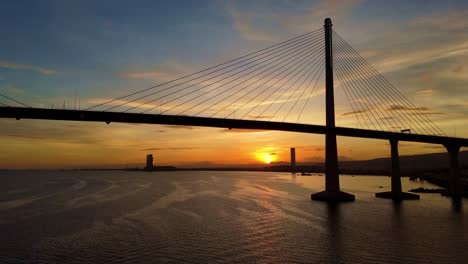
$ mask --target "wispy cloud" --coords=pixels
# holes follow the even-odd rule
[[[340,115],[344,116],[353,115],[360,114],[368,112],[364,110],[358,110],[356,111],[347,112]]]
[[[324,146],[316,145],[307,145],[303,146],[297,146],[294,148],[299,149],[302,151],[306,151],[321,152],[325,150],[325,148]]]
[[[187,150],[200,149],[200,147],[167,147],[163,148],[159,147],[154,147],[156,148],[146,148],[141,150],[144,151],[155,151],[172,150]]]
[[[428,111],[429,109],[430,108],[424,107],[410,107],[399,105],[392,105],[386,110],[393,111]]]
[[[252,119],[270,119],[274,116],[270,115],[247,115],[247,118]]]
[[[59,72],[58,71],[51,69],[46,68],[32,65],[24,64],[18,64],[18,63],[1,60],[0,61],[0,68],[4,68],[18,70],[29,70],[37,72],[42,74],[49,75],[56,74]]]
[[[428,28],[435,30],[447,31],[448,30],[452,31],[465,30],[468,28],[468,20],[465,18],[468,17],[468,10],[452,10],[449,15],[445,14],[439,14],[428,16],[424,16],[416,18],[410,23],[414,26],[420,26]]]
[[[268,42],[277,41],[292,33],[295,34],[301,34],[321,26],[316,21],[322,21],[324,17],[336,17],[338,21],[345,21],[351,11],[361,3],[361,0],[348,0],[344,1],[330,0],[325,0],[310,4],[308,1],[306,5],[298,5],[295,3],[283,9],[277,9],[271,8],[270,3],[260,1],[246,6],[242,6],[233,1],[228,1],[226,5],[226,11],[232,19],[233,28],[238,32],[243,39],[254,41],[263,41]]]
[[[146,101],[138,101],[126,100],[122,99],[116,100],[112,98],[91,98],[86,102],[91,105],[96,105],[105,103],[109,103],[101,107],[105,108],[116,107],[115,109],[119,109],[119,107],[126,108],[131,108],[135,107],[138,111],[139,108],[140,110],[157,108],[159,111],[161,107],[155,104],[151,103],[146,103]]]
[[[420,95],[428,96],[433,94],[433,90],[431,89],[420,89],[422,90],[417,90],[416,93]]]
[[[255,133],[264,132],[268,132],[268,130],[264,130],[250,129],[231,129],[225,128],[227,129],[222,129],[221,132],[226,132],[243,133]]]
[[[163,127],[174,129],[178,129],[191,130],[196,129],[196,127],[191,126],[175,125],[163,125]]]
[[[143,79],[155,81],[160,82],[170,81],[196,70],[191,65],[178,62],[174,61],[167,61],[156,66],[150,67],[138,67],[132,66],[125,70],[118,73],[118,76],[125,79]]]
[[[9,84],[1,88],[2,91],[7,93],[8,94],[15,95],[15,96],[19,95],[23,95],[25,93],[24,89],[21,88],[11,84]]]
[[[414,66],[433,62],[439,60],[451,58],[456,57],[464,56],[468,54],[468,41],[463,41],[465,42],[452,43],[443,46],[418,50],[407,54],[401,52],[399,55],[393,54],[393,56],[386,58],[380,62],[378,66],[381,72],[388,72],[395,71]]]
[[[277,40],[277,38],[261,29],[257,28],[256,23],[254,23],[255,18],[252,14],[239,11],[233,4],[232,2],[227,2],[226,9],[232,18],[233,28],[237,30],[241,36],[245,39],[255,41],[272,41]]]

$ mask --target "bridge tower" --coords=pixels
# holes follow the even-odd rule
[[[355,196],[344,192],[340,192],[338,163],[337,148],[335,124],[334,94],[333,73],[333,57],[332,34],[332,22],[330,18],[326,18],[324,22],[325,44],[325,54],[326,96],[325,94],[326,102],[326,127],[327,131],[325,135],[325,191],[324,191],[310,195],[312,200],[316,200],[333,202],[352,201],[355,201]]]
[[[446,144],[445,146],[449,154],[450,168],[450,172],[448,180],[448,187],[449,195],[456,199],[461,199],[463,195],[462,194],[462,185],[460,181],[459,156],[459,153],[461,146],[457,144]]]

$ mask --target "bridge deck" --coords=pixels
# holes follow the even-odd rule
[[[396,139],[402,141],[438,144],[444,145],[453,144],[468,147],[468,139],[451,137],[400,133],[341,127],[329,128],[322,125],[318,125],[291,123],[263,121],[231,119],[200,117],[169,115],[126,113],[72,110],[51,109],[33,108],[9,107],[0,107],[0,118],[32,119],[53,120],[79,121],[90,122],[110,122],[133,123],[153,124],[176,125],[227,128],[268,130],[294,132],[319,134],[334,133],[340,136],[379,139]]]

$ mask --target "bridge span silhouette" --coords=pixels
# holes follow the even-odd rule
[[[416,106],[397,90],[332,29],[332,21],[327,17],[323,30],[317,30],[209,68],[81,110],[73,109],[50,109],[33,107],[3,94],[1,96],[21,106],[16,106],[1,102],[0,111],[0,118],[55,120],[62,120],[88,122],[105,122],[109,124],[113,122],[211,127],[234,129],[254,129],[319,134],[325,135],[325,190],[311,195],[311,199],[335,202],[355,200],[354,196],[340,190],[336,136],[340,136],[386,140],[390,141],[392,169],[390,192],[376,194],[377,197],[388,198],[396,200],[419,199],[418,195],[402,192],[398,148],[398,142],[403,141],[443,145],[447,149],[450,162],[450,173],[448,177],[448,192],[455,198],[460,198],[462,194],[458,160],[458,154],[461,147],[468,147],[468,139],[451,137],[446,136],[428,117],[424,108]],[[325,91],[326,125],[319,125],[300,123],[299,121],[320,78],[321,72],[325,72]],[[353,110],[353,114],[362,128],[338,127],[335,123],[334,77],[338,78]],[[264,121],[262,115],[274,107],[279,106],[270,117],[275,117],[285,106],[289,109],[281,121]],[[300,110],[296,122],[285,122],[286,118],[297,106]],[[246,119],[254,111],[261,113],[252,120]],[[243,114],[236,119],[235,114],[244,110]],[[152,113],[157,107],[161,107],[158,113]],[[216,116],[224,111],[224,117]],[[128,107],[123,111],[117,111],[123,107]],[[145,109],[141,112],[134,112],[138,109]],[[215,99],[215,104],[207,104]],[[278,69],[269,72],[274,66]],[[334,36],[338,40],[333,44]],[[304,83],[308,83],[301,92]],[[302,101],[302,108],[297,104]],[[221,99],[217,98],[221,95],[225,96]]]

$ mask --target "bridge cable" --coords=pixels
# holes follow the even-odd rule
[[[241,82],[236,84],[222,92],[217,94],[213,97],[210,97],[202,102],[187,109],[177,114],[180,115],[218,96],[230,90],[235,87],[252,79],[262,74],[288,60],[301,54],[308,49],[304,49],[303,51],[297,54],[292,57],[289,56],[294,53],[287,54],[278,58],[273,61],[274,63],[280,59],[287,58],[282,60],[278,63],[272,66],[261,72],[256,74]],[[173,107],[162,112],[162,113],[167,112],[186,103],[199,98],[205,95],[226,85],[238,80],[259,69],[269,66],[272,62],[260,67],[241,76],[235,79],[221,85],[215,88],[198,95],[198,96],[189,99]],[[191,94],[199,91],[199,89],[186,94],[175,98],[168,102],[165,102],[163,105],[171,102]],[[222,79],[215,82],[216,83],[222,80],[229,78],[230,76]],[[215,83],[211,83],[212,84],[205,86],[201,87],[207,87]],[[309,44],[306,48],[310,47]],[[147,110],[141,113],[149,111]]]
[[[255,96],[251,98],[246,102],[245,102],[237,109],[239,110],[243,108],[251,102],[257,98],[262,94],[268,89],[275,85],[282,80],[287,76],[293,72],[294,71],[292,71],[287,74],[287,75],[282,77],[274,83],[271,85],[264,88]],[[307,61],[304,61],[304,60],[309,57],[304,57],[299,61],[301,62],[301,66],[298,66],[301,67],[305,65],[306,65]],[[282,72],[274,77],[275,78],[282,74],[287,70],[290,68],[285,68]],[[234,102],[234,103],[247,96],[251,94],[246,94],[240,98]],[[236,109],[229,114],[225,117],[228,117],[235,113]],[[295,71],[298,67],[295,67],[294,69]],[[298,74],[297,73],[293,75],[295,76],[294,77]],[[314,58],[312,57],[317,56],[315,55],[311,57]],[[289,77],[288,82],[290,79]],[[267,82],[263,83],[266,84]]]
[[[196,116],[207,110],[212,107],[224,101],[229,97],[232,97],[243,91],[248,88],[262,79],[259,79],[254,82],[242,88],[227,96],[226,96],[200,111],[195,114],[195,116]],[[245,97],[247,95],[245,95],[238,98],[233,102],[223,107],[210,116],[211,117],[212,117],[223,111]],[[261,86],[266,84],[272,80],[285,72],[285,70],[283,70],[283,71],[278,74],[277,74],[259,85],[257,86]],[[274,71],[274,72],[267,74],[267,76],[271,75],[272,73],[276,73],[280,68]],[[313,46],[310,46],[315,48],[317,46],[316,42]],[[282,67],[286,66],[290,64],[290,62],[284,65]],[[303,57],[298,61],[301,61],[305,58]],[[217,97],[218,95],[214,96]],[[314,52],[316,51],[311,51]]]
[[[352,51],[356,54],[358,58],[362,61],[364,66],[368,69],[370,69],[371,74],[372,74],[378,77],[380,81],[384,81],[384,85],[388,86],[390,90],[393,94],[397,93],[397,96],[404,100],[406,103],[407,101],[406,106],[410,106],[409,108],[415,111],[419,112],[418,107],[417,107],[409,100],[382,75],[369,63],[350,45],[344,41],[335,31],[335,33],[345,44]],[[442,133],[444,132],[434,124],[424,113],[420,112],[420,115],[426,119],[433,129],[435,129],[440,132]]]
[[[292,106],[287,112],[282,121],[283,122],[285,122],[286,118],[295,107],[300,100],[303,100],[302,96],[307,89],[304,89],[301,94],[301,96],[297,97],[297,98]],[[281,109],[285,104],[290,99],[291,95],[295,94],[298,89],[298,88],[302,86],[302,84],[291,94],[290,95],[286,101],[282,104]],[[325,61],[324,55],[323,57],[320,64],[316,64],[319,66],[320,66],[324,65]],[[316,75],[318,72],[319,71],[315,71],[314,76],[315,77],[310,80],[312,81],[314,80]],[[275,114],[275,116],[277,112],[279,112],[279,108]],[[320,70],[321,66],[317,69]]]
[[[409,100],[397,89],[384,77],[369,63],[350,45],[340,36],[335,32],[334,32],[340,41],[351,51],[357,55],[357,57],[362,63],[367,71],[376,76],[381,84],[383,83],[386,87],[385,91],[390,94],[391,98],[395,98],[399,97],[410,111],[413,111],[424,119],[427,125],[423,125],[416,119],[411,119],[417,121],[422,129],[426,128],[430,128],[431,132],[435,134],[440,134],[445,135],[441,129],[437,126],[423,113],[418,110],[419,108],[417,107]]]
[[[312,31],[290,39],[283,41],[262,49],[244,55],[213,66],[201,70],[178,78],[162,83],[125,95],[88,108],[84,110],[89,110],[118,101],[119,100],[135,95],[169,84],[185,79],[210,70],[215,69],[222,66],[229,65],[228,68],[236,64],[241,63],[247,60],[237,61],[248,57],[254,55],[253,58],[261,54],[265,51],[270,52],[275,49],[280,48],[300,40],[314,35],[324,30],[322,29],[318,29],[313,31]],[[220,70],[225,69],[226,67],[219,69]],[[208,73],[210,74],[217,71],[215,71]],[[230,65],[228,64],[235,62],[235,63]]]
[[[271,59],[270,56],[278,54],[278,53],[283,54],[291,50],[295,50],[301,47],[301,48],[308,43],[309,39],[299,41],[300,45],[294,44],[290,47],[284,49],[282,48],[278,51],[273,52],[272,54],[266,55],[253,61],[247,63],[230,69],[225,72],[221,72],[221,73],[214,76],[208,77],[207,79],[199,81],[183,88],[177,90],[168,94],[156,98],[156,99],[142,103],[136,106],[130,108],[125,111],[126,112],[131,110],[153,102],[160,99],[187,89],[195,86],[204,82],[209,81],[225,74],[244,67],[253,63],[256,63],[251,66],[236,73],[235,74],[245,71],[263,63],[267,62],[265,61],[261,62],[261,59],[268,58],[267,61]],[[166,91],[179,86],[193,81],[209,75],[213,73],[218,72],[222,70],[230,68],[232,66],[240,63],[236,63],[234,64],[205,74],[171,86],[160,90],[158,90],[149,94],[138,97],[120,105],[109,108],[105,111],[140,100],[161,92]],[[217,81],[218,82],[225,79],[231,77],[229,76]],[[250,60],[252,58],[242,61],[243,62]]]
[[[378,111],[373,112],[379,108],[374,101],[368,99],[368,94],[363,92],[360,86],[364,85],[359,81],[358,77],[354,77],[348,65],[347,66],[343,60],[343,62],[337,58],[335,61],[334,65],[336,65],[337,70],[342,72],[343,75],[353,89],[352,91],[356,91],[355,95],[358,100],[356,101],[361,102],[362,98],[366,98],[366,105],[370,104],[370,108],[366,106],[365,114],[369,113],[374,118],[370,120],[384,120]],[[377,124],[382,131],[387,131],[386,130],[379,121]],[[384,121],[384,126],[388,126],[387,122]],[[341,53],[336,53],[339,54]]]
[[[370,89],[372,93],[374,93],[384,106],[385,106],[385,102],[388,102],[388,99],[382,99],[382,95],[384,97],[386,96],[382,94],[381,89]],[[380,85],[374,82],[372,79],[364,78],[364,82],[372,87],[376,86],[379,87],[380,87]],[[357,69],[363,77],[367,75],[366,73],[361,71],[362,67],[363,66],[358,65],[350,68]],[[403,116],[403,119],[399,113],[397,113],[403,121],[406,119],[409,117]],[[351,61],[352,65],[356,65],[356,63],[355,61]],[[361,80],[360,76],[359,76],[355,78],[359,78],[356,80]],[[402,125],[397,123],[397,126]],[[346,51],[343,52],[348,53],[348,55],[350,54]],[[348,57],[356,57],[351,55],[351,56]],[[340,41],[341,40],[336,41],[339,43]],[[394,117],[390,117],[393,119],[394,119]],[[360,74],[358,73],[356,72],[356,74]]]
[[[323,51],[324,49],[322,48],[315,57],[308,62],[304,67],[291,78],[287,80],[288,81],[283,84],[284,85],[287,83],[298,74],[301,72],[313,63],[315,63],[317,59],[323,58]],[[249,114],[255,109],[266,101],[271,95],[275,93],[281,88],[282,88],[282,85],[280,86],[274,90],[266,97],[260,102],[243,115],[240,119],[242,119]],[[307,72],[307,69],[299,78],[294,81],[292,85],[288,86],[290,88],[297,83],[297,81],[301,79]],[[251,101],[255,100],[258,96],[256,96],[246,103],[246,105]],[[277,84],[275,83],[269,87],[264,89],[263,91],[265,91],[269,88],[270,88]]]
[[[296,121],[297,122],[299,122],[300,117],[301,117],[304,110],[308,104],[309,101],[313,94],[313,92],[315,89],[322,75],[325,70],[325,65],[324,63],[323,68],[320,72],[319,70],[319,75],[317,79],[316,80],[314,85],[310,91],[309,96],[307,98],[306,102],[304,103],[299,115]]]
[[[370,86],[371,88],[366,88],[366,90],[370,90],[373,95],[380,101],[380,108],[385,107],[382,109],[388,109],[386,102],[388,103],[389,99],[383,99],[384,95],[381,94],[381,89],[372,89],[373,86],[374,87],[379,87],[379,85],[375,83],[372,79],[365,78],[361,78],[361,76],[365,76],[366,75],[362,73],[360,69],[363,68],[359,65],[358,65],[354,67],[350,66],[350,71],[356,71],[356,75],[354,77],[359,83],[363,84],[363,87],[367,87],[366,84]],[[390,113],[391,117],[389,118],[385,116],[383,120],[394,120],[393,124],[391,125],[390,130],[395,127],[401,127],[402,124],[395,121],[398,120],[403,121],[404,125],[407,126],[405,120],[409,119],[405,116],[401,116],[400,113],[396,113],[400,117],[399,119],[395,119],[393,113]],[[369,102],[369,97],[371,97],[371,94],[367,93],[367,99]],[[375,110],[379,110],[377,106]],[[350,64],[356,65],[352,62]],[[373,102],[372,98],[370,101]],[[375,103],[374,106],[375,108]]]
[[[297,103],[301,100],[303,100],[303,98],[304,92],[308,89],[304,89],[299,97],[297,97],[296,101],[294,103],[289,109],[285,116],[283,118],[283,122],[287,120],[286,119],[291,111],[296,107]],[[314,73],[314,77],[310,80],[312,81],[316,78],[315,77],[322,67],[322,66],[325,67],[325,56],[324,56],[321,63],[320,64],[318,69],[319,70]],[[285,105],[284,103],[283,105]],[[309,83],[310,85],[310,82]]]
[[[256,60],[242,65],[208,78],[204,80],[197,82],[185,87],[164,95],[130,108],[125,111],[126,112],[138,107],[148,104],[171,95],[182,91],[200,84],[204,82],[209,81],[225,74],[230,73],[245,66],[250,64],[255,63],[255,64],[247,68],[241,70],[231,75],[211,83],[207,86],[220,82],[237,74],[243,72],[261,64],[265,64],[266,61],[260,62],[260,58]],[[296,51],[301,49],[307,44],[309,40],[301,41],[301,45],[295,46],[296,44],[286,49],[281,51],[280,54],[284,54],[292,50]],[[137,98],[126,103],[134,102],[141,99],[151,96],[162,91],[164,91],[160,90],[144,96]],[[167,90],[181,85],[193,80],[195,80],[205,76],[205,75],[198,77],[182,83],[171,86],[163,90]],[[275,53],[262,57],[261,59],[268,57],[272,55],[275,55],[279,52],[273,52]],[[152,110],[157,107],[155,107],[140,113],[144,113]],[[278,60],[278,57],[274,60],[269,62],[269,64]],[[268,65],[264,65],[255,70],[266,67]],[[239,79],[254,71],[250,71],[250,72],[237,79]],[[283,58],[293,53],[282,56],[280,57]],[[165,103],[161,105],[167,104],[168,102]],[[267,61],[271,59],[270,57]],[[195,90],[194,92],[199,90]]]
[[[300,85],[296,87],[296,88],[293,93],[291,93],[288,97],[275,112],[270,118],[270,121],[277,116],[278,113],[282,108],[285,104],[285,103],[289,101],[292,95],[296,93],[296,91],[307,81],[305,80],[309,80],[309,82],[305,89],[304,89],[302,94],[306,91],[312,81],[314,80],[317,71],[315,71],[317,65],[321,66],[320,62],[319,64],[315,64],[306,78],[304,78]],[[280,98],[282,98],[289,89],[287,89],[280,95],[271,103],[257,116],[256,121],[259,117],[263,116],[264,113],[268,111],[269,108],[277,103]],[[315,76],[313,78],[309,78],[314,74],[313,76]],[[293,85],[289,86],[292,87],[292,86]]]
[[[352,110],[352,114],[354,114],[356,118],[358,126],[358,128],[364,128],[364,126],[361,127],[361,123],[358,110],[354,107],[354,105],[351,101],[351,97],[347,87],[346,87],[344,82],[341,77],[337,72],[336,76],[339,84],[338,87],[343,89],[340,90],[343,90],[348,102],[350,105]],[[346,114],[342,114],[343,116]],[[354,102],[354,99],[353,100]]]
[[[414,120],[405,115],[401,115],[398,110],[394,113],[390,112],[392,116],[398,115],[403,122],[406,123],[405,120],[409,120],[410,121],[409,126],[411,126],[411,122],[413,121],[414,123]],[[416,119],[416,123],[419,124],[420,129],[421,129],[426,132],[422,132],[431,134],[435,132],[431,129],[427,129],[427,127],[423,125],[417,120]],[[371,91],[375,91],[379,94],[384,97],[388,96],[389,95],[384,95],[382,94],[382,90],[386,93],[387,89],[383,88],[379,88],[381,89],[371,89]],[[368,73],[361,70],[363,68],[362,65],[357,65],[357,66],[353,68],[357,68],[361,75],[364,76],[368,75]],[[381,86],[380,84],[375,82],[376,81],[372,81],[371,87],[372,86],[382,87]],[[386,97],[388,98],[384,100],[388,102],[389,102],[390,106],[391,107],[392,103],[388,100],[393,100],[392,97]],[[397,102],[392,104],[394,104],[398,105],[401,103],[397,101]],[[368,78],[365,79],[366,83],[368,79]],[[406,127],[409,124],[405,124]],[[378,98],[382,101],[380,97]],[[391,108],[387,108],[387,109],[391,109]],[[382,104],[385,105],[385,103]],[[400,125],[402,124],[397,124]],[[415,130],[418,131],[420,130]]]
[[[28,108],[32,108],[32,107],[28,105],[14,99],[2,93],[0,93],[0,97],[1,96],[10,100],[19,104]]]
[[[230,108],[230,107],[251,94],[253,92],[254,92],[257,87],[262,87],[262,86],[267,84],[271,81],[280,76],[288,70],[292,68],[294,66],[294,68],[294,70],[288,73],[284,76],[277,80],[274,85],[283,79],[290,74],[299,67],[296,65],[301,62],[302,64],[300,65],[304,65],[304,60],[310,57],[314,57],[316,54],[316,50],[315,50],[305,56],[302,56],[297,62],[297,64],[293,65],[293,66],[285,67],[279,69],[277,70],[282,70],[282,71],[256,87],[252,87],[255,88],[247,93],[246,93],[229,104],[218,110],[218,111],[211,115],[211,117],[214,116],[220,112]],[[247,104],[245,102],[242,106],[237,109],[235,109],[228,115],[224,117],[228,117],[235,113],[238,110],[242,108]],[[237,91],[230,96],[237,94],[242,91],[248,87],[244,87],[243,89]],[[258,95],[257,93],[257,97],[267,89],[268,88],[264,88]],[[219,103],[221,101],[218,101],[215,105]],[[201,113],[200,111],[197,115]],[[205,110],[207,109],[206,107]]]
[[[373,129],[377,130],[381,130],[385,131],[379,123],[379,127],[375,127],[377,126],[372,122],[373,118],[375,118],[372,112],[373,111],[369,109],[369,106],[364,106],[362,100],[362,96],[357,93],[355,88],[355,84],[353,84],[346,80],[350,79],[349,78],[339,63],[336,63],[337,74],[343,81],[343,85],[353,100],[349,102],[352,104],[356,103],[360,106],[355,108],[362,109],[357,111],[361,114],[362,118],[363,116],[363,121],[366,126],[366,127],[370,129],[369,122]]]
[[[339,65],[338,62],[334,64],[338,67],[336,67],[336,73],[340,80],[340,84],[345,88],[345,91],[347,91],[349,96],[352,100],[349,101],[353,109],[355,108],[359,110],[356,111],[361,115],[363,119],[363,123],[365,124],[368,129],[370,129],[369,122],[372,119],[369,115],[369,107],[363,105],[359,95],[354,91],[357,89],[354,89],[355,85],[350,83],[348,80],[349,78],[345,73],[340,64]],[[372,122],[371,123],[372,127],[377,130],[378,130]],[[360,106],[353,107],[354,106],[356,102]]]
[[[351,85],[357,90],[361,97],[366,99],[366,102],[370,102],[371,106],[370,111],[375,111],[377,117],[375,120],[380,125],[380,121],[388,128],[382,130],[386,131],[395,126],[395,120],[393,122],[386,117],[385,113],[382,113],[381,107],[376,100],[370,99],[377,94],[373,91],[376,89],[365,89],[369,84],[366,79],[362,80],[355,69],[359,67],[352,67],[352,62],[351,57],[344,49],[339,53],[346,56],[341,56],[342,60],[337,59],[337,65],[340,65],[343,71],[348,78]],[[376,95],[382,105],[384,102],[380,96]],[[340,44],[335,41],[338,48],[341,48]]]
[[[277,77],[276,76],[274,77],[268,81],[263,83],[262,85],[267,83],[273,79]],[[262,94],[266,89],[269,89],[267,88],[263,88]],[[221,111],[230,106],[229,104],[228,106],[222,109],[221,110]],[[280,88],[288,82],[290,81],[288,80],[287,82],[282,85],[281,86]],[[291,87],[291,86],[287,89],[285,89],[285,91],[289,90]],[[256,119],[257,121],[258,117],[258,115]],[[315,54],[314,56],[316,56]]]

